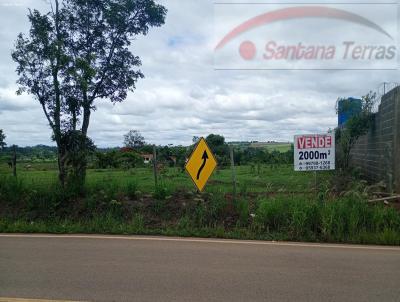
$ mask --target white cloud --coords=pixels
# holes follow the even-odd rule
[[[358,96],[375,89],[382,81],[393,82],[399,75],[398,71],[233,71],[214,70],[214,48],[217,40],[214,34],[214,1],[180,0],[165,0],[161,2],[169,9],[166,23],[163,27],[151,29],[147,37],[140,37],[132,44],[132,51],[141,57],[143,64],[141,69],[146,78],[138,82],[136,91],[129,94],[125,102],[113,105],[104,100],[97,103],[97,110],[93,113],[89,133],[99,147],[121,145],[124,133],[132,129],[140,130],[149,142],[160,144],[189,144],[193,135],[222,134],[229,140],[291,140],[294,134],[301,133],[322,132],[336,126],[335,101],[339,96]],[[15,96],[15,65],[9,56],[18,32],[27,32],[28,26],[26,6],[43,5],[42,1],[21,1],[22,6],[0,7],[0,72],[0,126],[7,134],[9,144],[29,145],[50,143],[51,133],[39,105],[29,96]]]

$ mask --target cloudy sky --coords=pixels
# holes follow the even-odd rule
[[[193,136],[200,136],[215,133],[224,135],[228,141],[249,140],[265,141],[269,140],[290,141],[294,134],[324,132],[336,125],[335,103],[338,97],[360,96],[371,90],[381,90],[382,82],[396,82],[399,75],[396,60],[384,63],[368,60],[360,62],[342,61],[333,64],[322,61],[305,62],[295,65],[280,61],[273,65],[261,60],[262,54],[251,62],[242,59],[236,50],[243,40],[254,40],[257,46],[272,39],[283,45],[299,43],[329,45],[349,40],[364,44],[372,43],[386,45],[397,43],[397,9],[389,8],[394,15],[387,16],[388,9],[381,5],[345,8],[364,16],[391,34],[394,39],[390,40],[376,30],[348,22],[318,18],[280,22],[250,30],[230,42],[222,52],[216,54],[215,47],[224,35],[236,26],[256,15],[281,8],[263,5],[249,7],[245,5],[237,6],[216,4],[208,0],[159,0],[169,10],[164,27],[152,29],[146,37],[138,37],[131,50],[141,57],[143,65],[141,69],[146,78],[137,83],[136,91],[130,94],[125,102],[114,106],[106,101],[97,102],[97,110],[92,116],[90,135],[99,147],[122,145],[123,134],[132,129],[138,129],[150,143],[163,144],[189,144]],[[22,145],[51,144],[51,132],[38,103],[28,95],[17,96],[15,66],[10,56],[17,33],[28,31],[29,26],[26,15],[28,7],[46,9],[46,3],[41,0],[0,0],[0,129],[4,129],[7,136],[7,143]],[[300,66],[302,70],[293,70],[292,66]]]

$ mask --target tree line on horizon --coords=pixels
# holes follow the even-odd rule
[[[127,169],[144,166],[142,154],[152,154],[154,145],[146,143],[145,139],[138,130],[130,130],[124,137],[123,147],[98,148],[88,157],[88,168],[95,168],[103,169],[112,168],[120,168]],[[242,165],[259,163],[262,164],[289,164],[293,162],[293,148],[288,152],[270,151],[264,148],[254,147],[246,144],[242,146],[234,146],[234,161],[236,165]],[[188,146],[171,146],[173,145],[156,146],[158,162],[172,166],[183,167],[199,138],[195,136],[192,140],[192,144]],[[38,145],[31,147],[17,147],[16,150],[19,161],[27,163],[53,162],[57,162],[57,147],[53,146]],[[230,165],[230,145],[225,140],[224,136],[217,134],[210,134],[205,138],[216,158],[220,167],[226,167]],[[0,144],[4,143],[3,149],[0,153],[0,162],[5,162],[10,160],[13,148],[7,147],[3,138],[0,142]],[[0,134],[4,132],[0,129]]]

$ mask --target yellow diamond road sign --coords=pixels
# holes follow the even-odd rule
[[[201,138],[197,144],[188,161],[186,164],[185,168],[188,173],[192,179],[196,187],[201,191],[203,190],[209,178],[212,174],[217,165],[217,162],[211,150],[208,146],[204,138]]]

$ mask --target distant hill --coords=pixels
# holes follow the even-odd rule
[[[273,151],[286,152],[290,150],[291,148],[291,143],[289,142],[255,142],[250,144],[250,147],[257,148],[264,148],[268,150],[269,151]]]
[[[229,144],[233,145],[242,149],[249,148],[249,147],[254,148],[261,148],[266,149],[271,152],[273,151],[286,152],[290,150],[291,148],[291,144],[293,143],[287,142],[262,142],[254,141],[252,142],[230,142]]]

